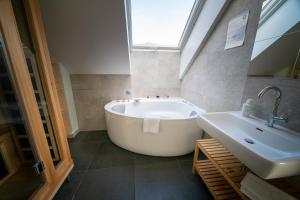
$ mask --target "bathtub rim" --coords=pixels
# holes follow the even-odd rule
[[[160,99],[154,98],[136,98],[141,102],[166,102],[170,101],[171,102],[178,102],[183,103],[191,107],[197,113],[195,116],[182,118],[166,118],[160,119],[161,121],[180,120],[190,120],[195,119],[200,115],[207,112],[204,109],[200,108],[197,106],[182,98],[158,98]],[[105,113],[107,112],[124,117],[127,117],[137,119],[144,119],[143,117],[139,117],[134,115],[130,115],[122,113],[112,110],[112,107],[116,105],[120,105],[128,103],[134,103],[134,100],[136,99],[132,99],[128,100],[113,100],[104,105]]]

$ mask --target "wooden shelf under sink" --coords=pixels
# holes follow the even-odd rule
[[[196,171],[201,177],[204,182],[215,199],[241,199],[248,200],[249,198],[240,191],[241,182],[245,176],[249,172],[253,173],[247,168],[229,151],[216,139],[202,139],[196,141],[194,158],[192,171],[195,175]],[[286,181],[282,179],[272,179],[267,181],[274,186],[299,199],[300,199],[300,193],[295,189]],[[207,158],[207,160],[198,160],[199,153],[200,149]]]

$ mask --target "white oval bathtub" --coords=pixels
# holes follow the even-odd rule
[[[105,105],[105,113],[108,132],[109,137],[113,143],[123,148],[137,153],[154,156],[178,156],[193,152],[195,140],[201,138],[202,134],[202,130],[197,126],[196,119],[197,115],[205,111],[182,99],[140,99],[138,103],[132,100],[128,101],[113,101]],[[144,117],[150,114],[160,118],[159,127],[159,132],[154,134],[155,133],[144,132],[143,129]]]

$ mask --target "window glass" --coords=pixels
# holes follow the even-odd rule
[[[193,7],[195,0],[131,0],[131,9],[132,31],[132,42],[133,46],[147,46],[154,47],[159,46],[174,47],[178,47],[181,38]]]

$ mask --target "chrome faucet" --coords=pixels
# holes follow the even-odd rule
[[[272,113],[270,115],[267,121],[267,126],[272,127],[273,127],[275,122],[278,121],[283,121],[287,123],[288,121],[288,117],[283,115],[282,116],[278,116],[278,109],[281,99],[282,94],[281,89],[275,86],[268,86],[264,88],[259,92],[258,97],[260,100],[264,95],[264,94],[271,90],[277,91],[276,92],[277,96],[276,97],[275,102]]]
[[[134,103],[139,103],[140,101],[140,99],[134,99]]]

